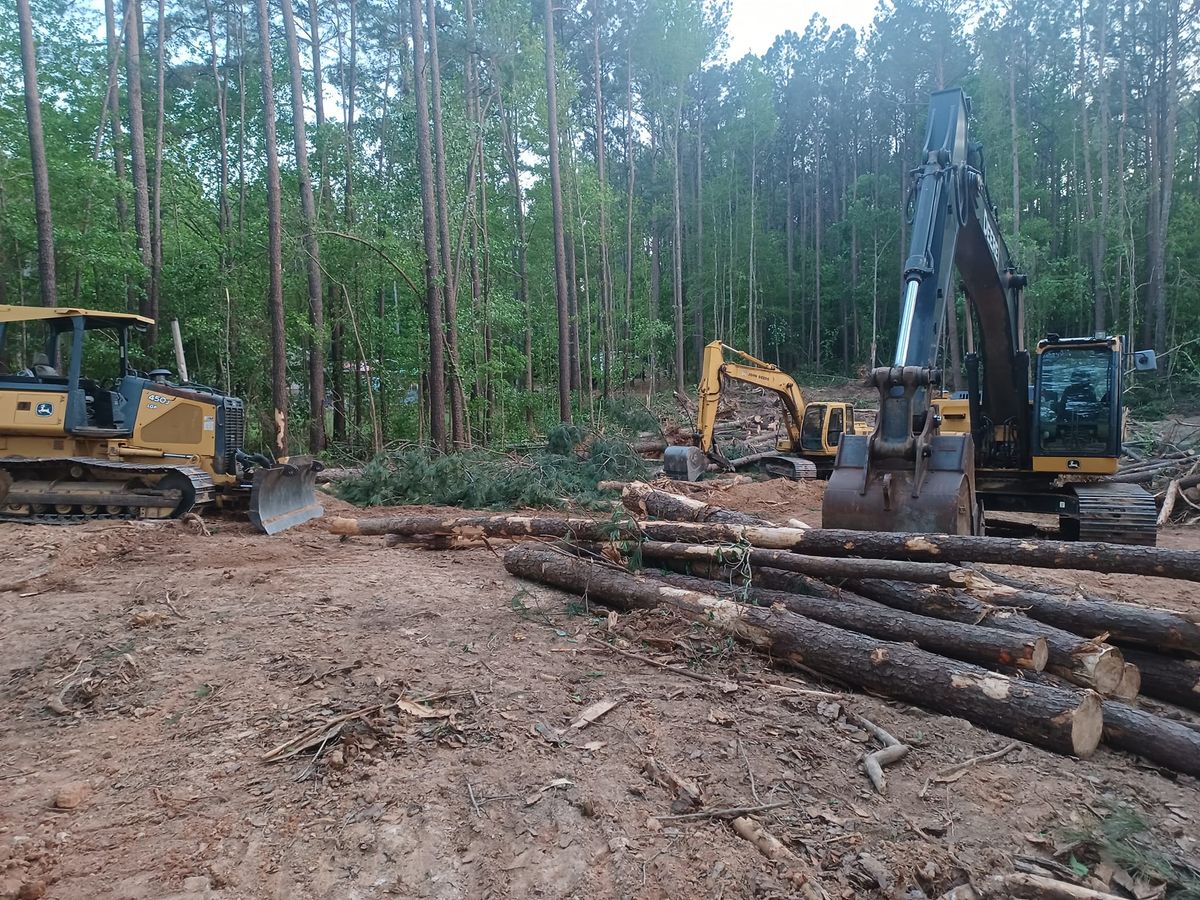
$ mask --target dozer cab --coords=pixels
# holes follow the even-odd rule
[[[696,481],[704,474],[709,460],[728,470],[734,467],[716,445],[715,426],[721,395],[726,379],[761,387],[779,397],[782,405],[784,430],[777,441],[776,452],[759,461],[760,468],[767,474],[794,480],[830,476],[842,434],[855,434],[854,406],[843,402],[818,402],[806,403],[796,382],[778,367],[715,340],[706,345],[703,357],[693,446],[668,447],[664,455],[664,472],[677,480]],[[735,359],[726,359],[726,352]]]
[[[270,535],[322,515],[314,484],[321,464],[305,457],[278,461],[244,449],[245,411],[242,400],[203,385],[172,383],[169,370],[135,371],[129,360],[129,334],[152,324],[152,320],[132,314],[71,308],[0,306],[0,520],[63,523],[102,519],[160,519],[181,517],[193,510],[209,507],[244,509],[256,528]]]

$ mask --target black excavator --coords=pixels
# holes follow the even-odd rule
[[[900,323],[893,366],[875,368],[868,378],[881,396],[876,428],[871,435],[844,434],[823,502],[823,525],[830,528],[921,533],[983,534],[985,511],[1057,515],[1062,538],[1153,545],[1157,539],[1155,498],[1138,486],[1104,480],[1118,469],[1124,428],[1123,380],[1126,369],[1151,370],[1156,366],[1152,350],[1129,354],[1124,338],[1103,334],[1081,337],[1045,336],[1030,355],[1023,338],[1023,291],[1028,281],[1009,256],[986,185],[982,146],[969,139],[970,99],[958,88],[932,93],[923,157],[910,192],[911,240],[904,268]],[[956,269],[976,325],[978,351],[965,358],[968,391],[952,396],[944,393],[937,357]]]

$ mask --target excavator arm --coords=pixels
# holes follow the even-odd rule
[[[983,525],[975,494],[975,444],[982,441],[991,454],[998,447],[1022,457],[1029,437],[1021,404],[1027,404],[1028,360],[1021,343],[1023,275],[1016,273],[1000,234],[984,180],[982,153],[968,138],[969,101],[960,88],[933,93],[921,166],[915,170],[910,205],[912,219],[909,252],[904,266],[900,324],[892,367],[875,368],[869,380],[880,391],[880,412],[874,434],[844,437],[824,501],[823,517],[826,527],[923,532],[977,533]],[[976,379],[971,392],[972,434],[942,434],[933,400],[942,382],[937,357],[948,302],[953,295],[956,268],[980,327],[980,340],[986,359],[986,384],[978,385],[979,363],[968,367]]]
[[[701,379],[699,384],[696,429],[698,447],[707,455],[720,454],[715,445],[714,432],[722,388],[722,379],[726,378],[764,388],[780,398],[785,412],[784,424],[792,449],[799,451],[801,440],[801,427],[805,403],[799,387],[791,377],[775,366],[715,340],[706,345],[703,357]],[[726,351],[745,362],[726,361],[725,356]]]

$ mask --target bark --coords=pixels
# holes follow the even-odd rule
[[[757,547],[824,555],[896,559],[918,561],[1005,563],[1037,568],[1073,569],[1118,574],[1132,574],[1200,581],[1200,552],[1093,542],[1038,541],[1012,538],[865,532],[839,529],[807,529],[677,523],[650,523],[654,530],[646,533],[654,539],[692,543],[718,541],[729,543],[744,542]]]
[[[1173,771],[1194,776],[1200,775],[1200,731],[1186,723],[1166,718],[1119,701],[1105,699],[1103,703],[1103,731],[1102,742],[1107,746],[1134,754]],[[1022,677],[1038,683],[1054,685],[1055,679],[1042,673],[1025,672]]]
[[[686,575],[653,573],[656,579],[673,586],[721,597],[733,594],[736,599],[767,607],[781,606],[789,611],[824,623],[886,640],[912,643],[925,650],[986,667],[1002,666],[1042,671],[1047,663],[1048,649],[1045,638],[972,625],[953,623],[896,610],[883,605],[814,597],[760,588],[735,588],[726,583]]]
[[[1181,706],[1200,711],[1200,660],[1172,657],[1124,647],[1122,651],[1128,661],[1137,667],[1141,677],[1140,687],[1143,694]]]
[[[314,118],[317,131],[317,145],[319,161],[319,208],[324,211],[330,202],[328,171],[328,151],[327,144],[322,132],[325,122],[321,52],[321,30],[317,0],[308,0],[310,44],[314,86]]]
[[[123,234],[126,225],[128,214],[124,187],[126,178],[124,141],[120,110],[120,91],[116,73],[120,52],[120,44],[125,31],[128,27],[129,19],[125,17],[119,37],[117,33],[113,0],[105,0],[104,6],[105,10],[106,41],[110,60],[110,77],[107,103],[110,114],[114,170],[117,186],[115,202],[118,228]],[[224,136],[222,138],[222,155],[226,153]],[[220,125],[224,127],[223,116]],[[215,72],[215,52],[214,48],[214,68]]]
[[[672,285],[673,289],[675,390],[680,393],[684,393],[684,321],[683,298],[683,249],[681,194],[681,125],[683,88],[680,84],[677,97],[673,147],[673,255]]]
[[[124,5],[129,21],[126,31],[126,72],[129,110],[131,164],[134,189],[134,222],[139,259],[148,275],[152,267],[149,192],[144,121],[141,62],[142,20],[138,5],[141,0],[124,0]],[[143,280],[138,289],[139,312],[149,316],[149,297]],[[147,332],[147,344],[151,343]]]
[[[512,189],[517,238],[516,244],[517,280],[516,290],[518,307],[522,310],[524,323],[523,342],[525,369],[524,387],[526,394],[526,426],[531,430],[533,426],[533,409],[531,405],[534,387],[532,341],[532,309],[530,301],[528,267],[526,221],[520,175],[517,136],[515,124],[510,124],[505,116],[501,97],[500,107],[501,119],[505,132],[506,153],[508,160],[509,178]]]
[[[17,0],[21,61],[24,80],[26,120],[30,149],[38,249],[39,288],[41,304],[46,307],[57,306],[56,265],[48,170],[46,158],[37,72],[36,53],[29,0]]]
[[[349,11],[349,64],[343,68],[345,77],[343,90],[345,99],[345,127],[344,218],[347,224],[353,223],[355,219],[353,200],[354,172],[354,155],[357,148],[355,136],[356,112],[357,64],[357,0],[347,0]],[[341,61],[340,42],[339,44],[339,65]]]
[[[609,250],[606,160],[605,116],[600,41],[600,0],[591,0],[593,35],[593,86],[595,106],[595,154],[598,181],[601,188],[599,199],[599,245],[601,260],[600,274],[603,347],[603,397],[608,398],[610,386],[610,370],[612,363],[614,335],[613,318],[614,314],[611,264]]]
[[[451,257],[451,249],[448,184],[443,126],[441,79],[436,13],[436,0],[427,0],[428,35],[429,47],[428,67],[431,88],[435,191],[442,276],[441,289],[444,306],[445,352],[448,363],[448,383],[450,394],[451,441],[454,447],[463,448],[469,444],[466,427],[465,410],[466,405],[461,380],[461,371],[457,327],[457,279]]]
[[[421,187],[425,286],[425,302],[429,335],[429,401],[431,442],[440,450],[446,450],[445,398],[446,392],[441,297],[439,293],[440,267],[437,234],[433,165],[430,136],[429,110],[421,0],[409,0],[413,35],[414,96],[417,113],[416,117],[417,145]]]
[[[569,537],[579,541],[602,541],[631,538],[632,534],[628,527],[615,523],[583,518],[514,515],[510,514],[441,516],[424,514],[368,519],[359,519],[336,517],[328,520],[329,531],[334,534],[363,536],[396,535],[406,536],[431,535],[519,537],[531,536],[552,537]]]
[[[305,249],[308,292],[309,325],[312,333],[309,338],[309,397],[310,419],[309,444],[311,453],[320,454],[325,447],[324,398],[325,393],[323,352],[325,337],[322,278],[319,243],[316,233],[316,207],[309,164],[305,118],[304,92],[298,40],[292,0],[280,0],[288,51],[292,101],[292,114],[296,163],[303,222],[303,244]]]
[[[1087,757],[1097,748],[1103,724],[1099,698],[1006,677],[971,664],[955,661],[906,645],[871,638],[785,611],[750,607],[697,592],[674,588],[555,552],[520,546],[505,552],[505,568],[514,575],[558,587],[622,609],[669,606],[691,619],[712,626],[745,642],[779,661],[812,669],[850,684],[949,715],[959,716],[995,732],[1026,740],[1051,750]]]
[[[548,158],[550,173],[555,271],[555,289],[558,329],[558,387],[559,415],[562,423],[570,423],[572,419],[570,381],[570,347],[568,295],[564,233],[564,220],[559,149],[558,120],[556,92],[555,33],[553,0],[544,0],[545,67],[547,91],[547,112]]]
[[[785,551],[750,548],[650,541],[645,541],[639,546],[643,555],[650,558],[669,558],[683,560],[748,560],[752,567],[767,567],[796,572],[825,580],[874,578],[950,587],[962,588],[971,584],[973,576],[969,570],[947,564],[802,555]]]
[[[1162,650],[1182,651],[1200,656],[1200,621],[1174,611],[1109,600],[1085,595],[1079,592],[1061,593],[1039,590],[1032,582],[988,571],[983,573],[997,585],[994,589],[976,590],[975,595],[993,604],[1022,609],[1031,617],[1068,631],[1083,635],[1109,634],[1114,642]]]
[[[1117,648],[1058,629],[1009,610],[994,608],[963,593],[881,580],[848,581],[846,586],[852,591],[897,609],[948,620],[1043,636],[1047,639],[1049,652],[1048,670],[1075,684],[1093,689],[1104,695],[1113,695],[1118,689],[1124,674],[1124,656]]]
[[[276,456],[285,456],[288,451],[287,421],[288,388],[286,365],[286,344],[282,276],[281,191],[277,142],[269,11],[268,0],[257,0],[263,102],[264,138],[267,167],[268,223],[268,306],[271,334],[272,434],[271,447]]]
[[[653,517],[677,521],[770,525],[768,521],[755,516],[653,488],[644,482],[632,482],[622,487],[622,501],[626,508],[636,515]]]
[[[156,110],[154,142],[154,161],[151,191],[151,268],[149,290],[149,316],[157,321],[160,314],[161,293],[162,245],[162,162],[165,121],[165,0],[158,0],[157,9],[156,98]],[[157,326],[153,325],[147,328],[147,343],[152,347],[156,341]]]
[[[1017,120],[1015,51],[1009,58],[1008,73],[1008,88],[1010,136],[1011,147],[1010,154],[1012,186],[1013,235],[1020,237],[1020,218],[1021,208],[1019,134]]]

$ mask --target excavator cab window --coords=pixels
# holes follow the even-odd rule
[[[824,448],[824,430],[827,407],[821,403],[812,403],[807,406],[804,413],[801,429],[801,451],[821,453]]]
[[[1108,343],[1094,344],[1049,346],[1039,354],[1036,390],[1036,454],[1050,456],[1114,456],[1119,450],[1120,427],[1119,354]]]
[[[845,416],[844,411],[841,407],[836,407],[831,409],[828,419],[827,436],[827,446],[835,451],[845,430]]]

